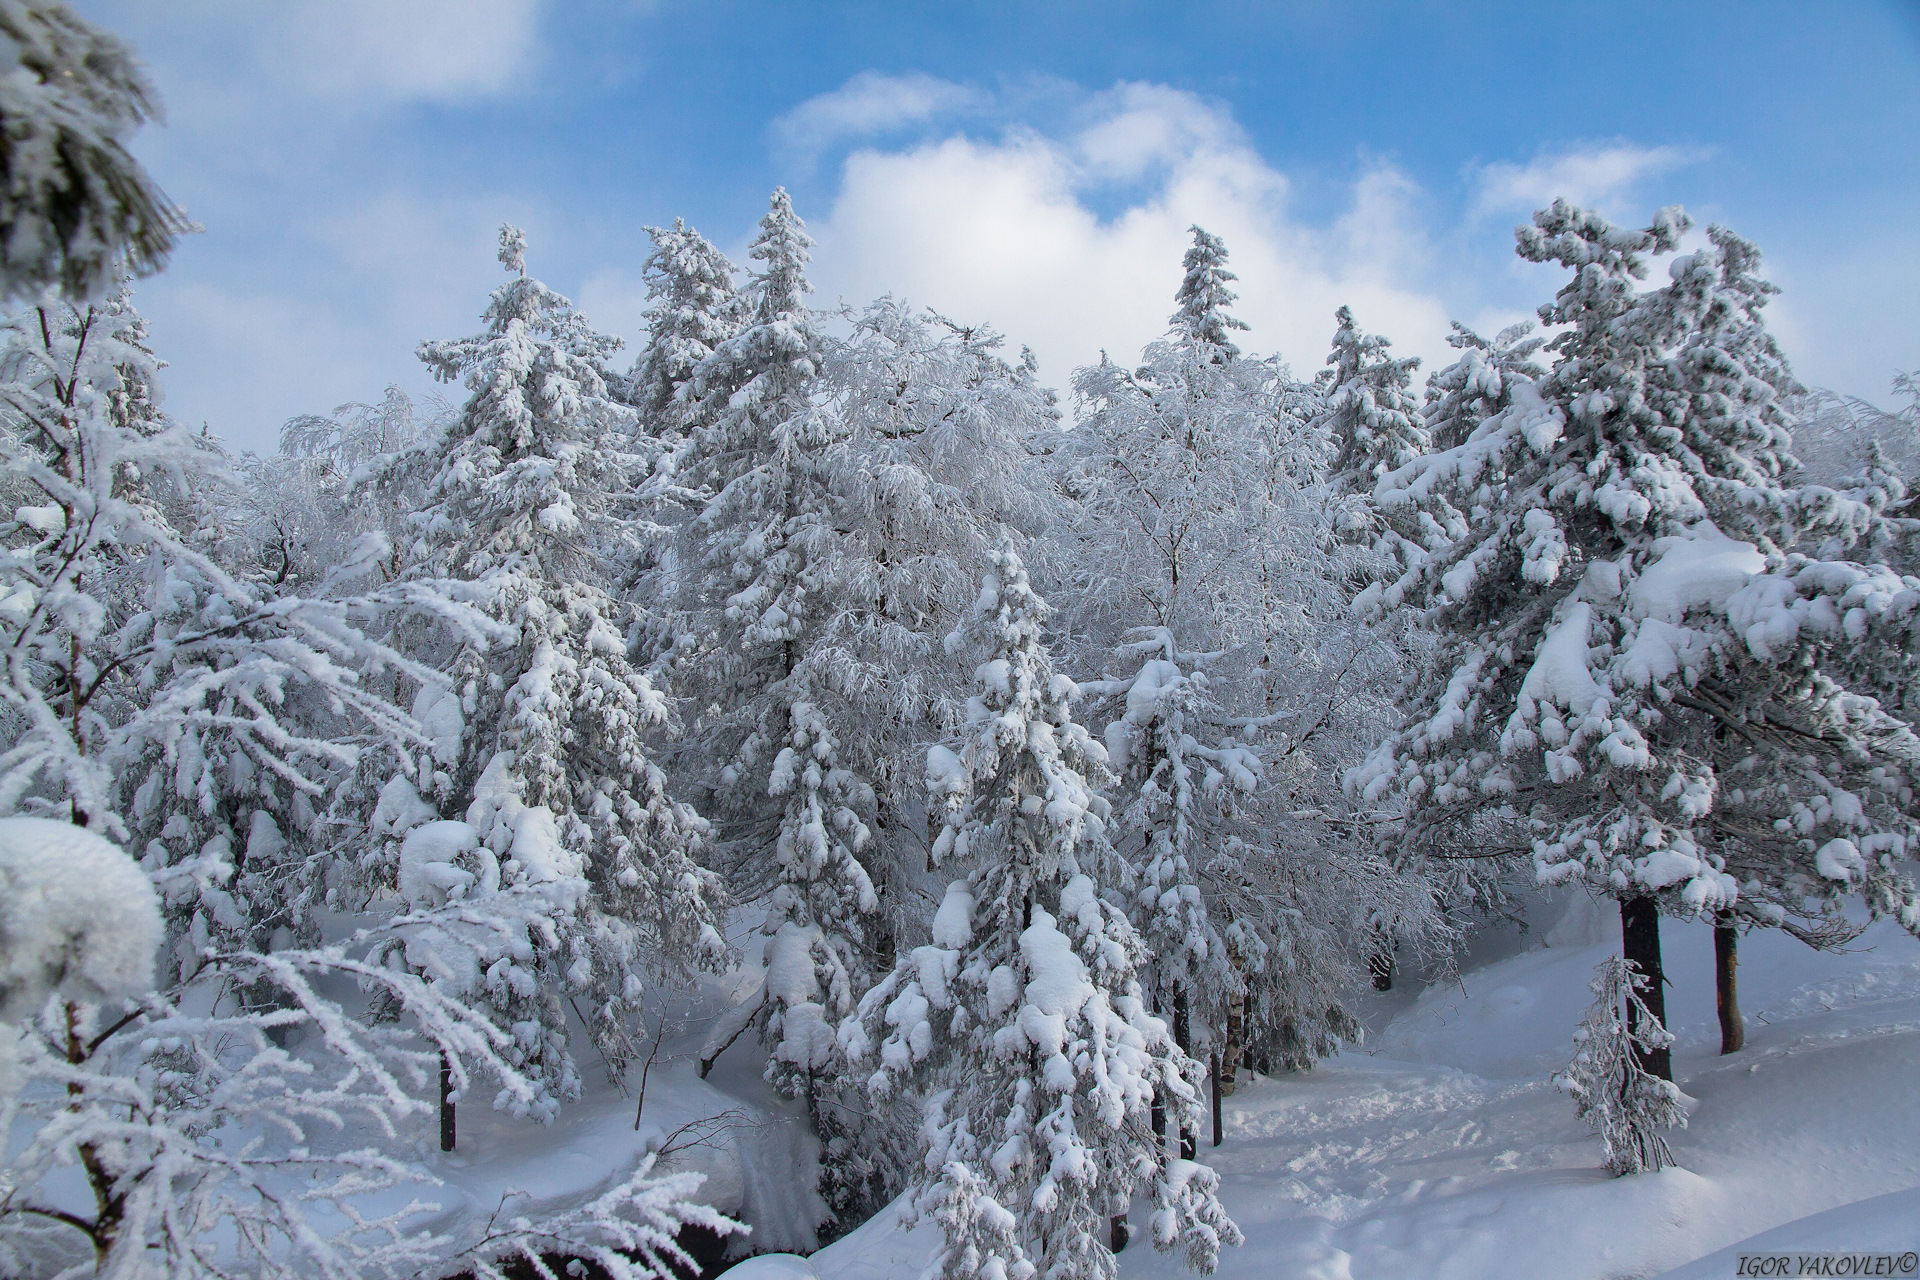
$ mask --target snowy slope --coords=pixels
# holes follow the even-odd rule
[[[1829,1218],[1807,1216],[1920,1187],[1920,1095],[1911,1086],[1920,1068],[1920,942],[1892,927],[1876,926],[1846,955],[1818,955],[1780,934],[1754,935],[1743,944],[1741,975],[1749,1042],[1740,1054],[1721,1059],[1713,1010],[1711,929],[1668,922],[1664,930],[1679,1083],[1693,1100],[1691,1126],[1671,1141],[1683,1168],[1621,1180],[1604,1173],[1600,1148],[1547,1077],[1566,1061],[1593,967],[1614,945],[1607,916],[1577,905],[1542,945],[1479,966],[1408,1001],[1398,993],[1381,1001],[1386,1023],[1367,1045],[1304,1075],[1243,1083],[1225,1105],[1226,1145],[1203,1153],[1223,1174],[1223,1198],[1249,1240],[1222,1258],[1221,1276],[1368,1280],[1372,1278],[1651,1277],[1781,1224],[1796,1223],[1798,1245],[1839,1248],[1867,1246],[1919,1219],[1914,1194],[1896,1195]],[[809,1260],[818,1276],[860,1280],[916,1272],[933,1244],[928,1227],[906,1234],[886,1213]],[[1125,1276],[1181,1275],[1178,1261],[1140,1245],[1122,1255]]]

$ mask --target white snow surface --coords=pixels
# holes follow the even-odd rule
[[[1223,1254],[1218,1274],[1231,1280],[1538,1280],[1732,1276],[1731,1248],[1920,1248],[1920,1095],[1910,1085],[1920,1064],[1920,942],[1886,922],[1873,927],[1844,954],[1819,954],[1774,931],[1742,940],[1740,974],[1748,1044],[1739,1054],[1720,1057],[1713,1001],[1711,927],[1663,921],[1676,1075],[1691,1111],[1689,1128],[1668,1134],[1682,1168],[1616,1180],[1604,1170],[1601,1146],[1548,1077],[1566,1063],[1596,963],[1619,946],[1617,910],[1563,892],[1526,936],[1481,948],[1491,957],[1420,991],[1367,996],[1368,1043],[1305,1074],[1242,1082],[1224,1106],[1225,1144],[1200,1153],[1222,1175],[1222,1198],[1248,1242]],[[807,1260],[812,1273],[785,1264],[768,1275],[868,1280],[920,1273],[939,1240],[931,1222],[906,1231],[892,1208]],[[1121,1255],[1121,1276],[1183,1276],[1178,1255],[1156,1255],[1142,1233],[1151,1206],[1134,1204],[1135,1243]]]
[[[1654,545],[1661,555],[1641,572],[1630,589],[1630,601],[1637,615],[1677,625],[1691,608],[1723,609],[1732,595],[1766,567],[1765,557],[1751,544],[1730,539],[1709,522],[1702,521],[1684,537],[1659,538]]]
[[[52,994],[91,1003],[138,995],[152,989],[154,959],[162,934],[158,901],[150,878],[123,850],[100,836],[64,821],[20,817],[0,819],[0,1023],[31,1018]]]

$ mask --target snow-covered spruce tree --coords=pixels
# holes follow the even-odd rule
[[[646,227],[654,247],[646,261],[648,343],[628,377],[627,400],[639,411],[652,435],[679,435],[686,431],[689,405],[683,397],[699,365],[741,328],[740,301],[734,282],[736,267],[701,234],[676,218],[671,228]]]
[[[127,270],[144,275],[161,268],[188,222],[124,147],[141,123],[158,114],[158,101],[129,48],[113,35],[79,17],[64,0],[7,0],[0,4],[0,34],[7,42],[0,60],[0,268],[0,301],[9,302],[55,288],[77,303],[100,298]]]
[[[927,753],[928,785],[944,825],[932,848],[936,860],[971,865],[967,877],[953,882],[933,923],[933,941],[904,955],[840,1031],[854,1061],[877,1059],[868,1087],[881,1097],[910,1082],[926,1087],[925,1154],[915,1204],[934,1214],[948,1236],[938,1275],[1031,1274],[1022,1263],[1055,1278],[1112,1277],[1117,1269],[1107,1240],[1109,1220],[1139,1187],[1151,1184],[1157,1205],[1151,1228],[1158,1248],[1183,1248],[1196,1269],[1211,1270],[1220,1246],[1241,1239],[1214,1197],[1215,1174],[1186,1160],[1162,1161],[1149,1125],[1156,1090],[1180,1121],[1198,1126],[1203,1068],[1178,1048],[1167,1025],[1146,1010],[1137,979],[1145,951],[1120,902],[1127,868],[1107,844],[1104,752],[1072,716],[1073,683],[1053,670],[1042,632],[1048,609],[1032,589],[1016,552],[996,552],[966,634],[951,640],[985,650],[967,738],[958,752],[937,745]]]
[[[1025,365],[1016,369],[994,355],[998,335],[917,314],[888,299],[850,317],[851,335],[827,342],[799,302],[804,277],[784,257],[806,248],[780,195],[753,250],[768,266],[748,292],[764,319],[721,347],[695,379],[751,379],[703,432],[710,445],[731,447],[727,480],[687,532],[686,561],[704,570],[688,607],[702,645],[686,664],[693,701],[709,710],[692,728],[687,763],[712,785],[741,893],[768,896],[765,980],[716,1027],[702,1055],[707,1064],[750,1026],[769,1048],[768,1077],[788,1095],[806,1098],[825,1147],[824,1196],[843,1226],[890,1194],[891,1171],[872,1156],[892,1144],[862,1099],[848,1097],[832,1030],[891,957],[895,935],[924,928],[913,886],[926,861],[919,745],[951,730],[964,676],[936,639],[959,620],[973,593],[965,567],[996,544],[1007,523],[1039,524],[1023,479],[1024,433],[1051,424],[1050,402]],[[896,886],[889,910],[876,884]]]
[[[1461,444],[1476,427],[1513,403],[1514,389],[1519,383],[1538,383],[1547,371],[1532,358],[1548,340],[1534,333],[1533,322],[1522,322],[1506,327],[1490,340],[1454,321],[1447,342],[1463,353],[1457,361],[1429,376],[1422,419],[1434,450],[1447,450]]]
[[[1455,506],[1485,508],[1467,536],[1363,596],[1363,607],[1417,598],[1442,636],[1440,652],[1400,728],[1350,778],[1368,800],[1396,797],[1406,808],[1405,847],[1420,848],[1438,831],[1498,814],[1523,825],[1541,883],[1582,882],[1621,901],[1625,944],[1647,1007],[1660,1017],[1657,913],[1729,912],[1821,942],[1847,894],[1920,929],[1920,901],[1901,863],[1915,833],[1903,799],[1920,743],[1849,677],[1862,647],[1910,648],[1915,594],[1890,571],[1784,552],[1823,525],[1858,525],[1829,490],[1810,497],[1781,483],[1791,465],[1779,396],[1790,380],[1759,319],[1768,289],[1753,276],[1753,247],[1714,227],[1708,248],[1674,261],[1669,286],[1639,293],[1648,254],[1672,251],[1687,221],[1665,209],[1645,231],[1626,231],[1559,202],[1518,233],[1523,258],[1564,263],[1576,273],[1541,318],[1559,326],[1553,370],[1455,447],[1384,476],[1380,496],[1451,490]],[[1649,1050],[1644,1066],[1668,1077],[1664,1050]]]
[[[1150,345],[1132,371],[1107,362],[1076,372],[1079,419],[1056,451],[1060,487],[1072,499],[1054,531],[1055,553],[1073,585],[1070,632],[1082,638],[1076,662],[1111,675],[1081,683],[1089,708],[1116,708],[1105,737],[1123,783],[1112,839],[1148,876],[1140,891],[1141,929],[1174,931],[1154,940],[1146,986],[1158,1012],[1176,1015],[1172,976],[1193,959],[1210,968],[1230,956],[1229,973],[1179,980],[1200,1040],[1221,1051],[1227,1091],[1244,1045],[1266,1066],[1306,1067],[1358,1029],[1344,1005],[1357,953],[1347,939],[1366,934],[1368,915],[1400,915],[1385,899],[1405,900],[1410,939],[1426,931],[1426,894],[1406,894],[1367,848],[1298,813],[1340,815],[1336,777],[1382,717],[1388,677],[1404,663],[1390,636],[1354,626],[1344,613],[1352,582],[1364,579],[1372,549],[1335,537],[1321,477],[1329,458],[1315,397],[1276,360],[1245,357],[1209,339],[1233,330],[1218,240],[1197,231],[1189,265],[1167,339]],[[1153,924],[1148,903],[1165,902],[1171,917]],[[1261,788],[1262,756],[1278,766]]]
[[[1688,1123],[1678,1089],[1671,1081],[1647,1072],[1642,1062],[1670,1048],[1674,1037],[1648,1008],[1634,981],[1630,963],[1619,956],[1603,960],[1590,987],[1596,998],[1574,1035],[1575,1056],[1566,1069],[1554,1077],[1554,1083],[1574,1100],[1581,1118],[1591,1125],[1604,1142],[1608,1167],[1617,1175],[1656,1171],[1676,1163],[1660,1131]]]
[[[870,838],[873,792],[871,780],[847,768],[843,744],[861,728],[821,680],[815,643],[840,604],[828,576],[838,534],[829,508],[834,424],[813,402],[823,344],[804,301],[809,240],[784,191],[777,190],[749,254],[764,265],[749,287],[752,323],[716,349],[695,372],[693,386],[711,420],[700,428],[695,450],[715,495],[687,528],[694,579],[689,608],[708,628],[694,674],[695,698],[711,711],[694,726],[715,808],[726,820],[735,883],[745,896],[769,895],[765,979],[750,1012],[770,1050],[768,1077],[792,1096],[816,1097],[815,1084],[835,1058],[832,1026],[851,1008],[862,979],[866,920],[879,903],[861,856]]]
[[[633,1055],[630,1024],[649,981],[721,964],[726,951],[718,926],[724,890],[698,859],[707,824],[667,792],[664,776],[643,750],[643,735],[668,720],[667,703],[626,654],[627,613],[602,587],[606,557],[623,532],[611,502],[629,477],[632,411],[608,397],[603,365],[618,343],[593,332],[567,300],[524,273],[524,236],[511,226],[501,232],[501,260],[512,277],[491,296],[482,335],[422,345],[421,356],[443,380],[462,379],[472,394],[435,449],[399,454],[392,469],[431,468],[424,508],[413,514],[402,579],[471,600],[493,620],[496,636],[446,635],[432,654],[451,688],[423,685],[415,713],[434,730],[435,750],[404,762],[382,789],[369,823],[390,854],[382,872],[415,907],[460,897],[481,918],[505,889],[539,885],[550,902],[526,925],[509,920],[505,935],[527,944],[498,951],[501,930],[410,939],[406,962],[481,1004],[520,1037],[521,1068],[546,1090],[535,1111],[544,1116],[578,1088],[566,1014],[574,1006],[611,1070],[619,1072]]]
[[[1366,493],[1384,473],[1402,466],[1429,450],[1432,444],[1419,406],[1410,389],[1412,376],[1419,364],[1418,358],[1396,359],[1386,354],[1391,342],[1384,337],[1359,330],[1350,308],[1343,305],[1336,313],[1337,327],[1325,368],[1317,379],[1326,401],[1322,426],[1330,435],[1334,452],[1330,473],[1335,485],[1349,493]]]
[[[1227,252],[1223,241],[1196,225],[1188,228],[1194,240],[1183,259],[1184,276],[1177,294],[1178,309],[1172,320],[1173,329],[1185,346],[1211,348],[1223,362],[1241,354],[1229,336],[1232,331],[1247,331],[1249,326],[1228,310],[1238,296],[1227,286],[1239,277],[1226,269]]]

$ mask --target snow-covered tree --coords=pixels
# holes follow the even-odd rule
[[[1418,358],[1395,359],[1386,353],[1392,343],[1383,336],[1360,331],[1350,308],[1342,305],[1336,313],[1337,327],[1319,384],[1326,398],[1324,429],[1329,433],[1334,451],[1331,472],[1335,483],[1349,492],[1364,493],[1386,472],[1402,466],[1429,450],[1432,444],[1419,406],[1410,389],[1412,376],[1419,364]]]
[[[1427,381],[1422,419],[1429,436],[1431,449],[1444,450],[1460,445],[1477,426],[1512,404],[1516,385],[1539,382],[1547,371],[1532,358],[1548,340],[1534,333],[1533,322],[1521,322],[1503,329],[1491,340],[1454,321],[1447,342],[1463,353],[1455,363],[1433,373]]]
[[[1182,287],[1167,340],[1150,344],[1133,370],[1107,362],[1075,372],[1079,421],[1055,451],[1060,486],[1071,500],[1055,532],[1080,663],[1112,674],[1082,683],[1090,708],[1116,707],[1106,740],[1123,779],[1113,841],[1142,867],[1140,928],[1154,934],[1147,985],[1156,1010],[1178,1021],[1174,985],[1194,1004],[1192,1045],[1204,1041],[1223,1050],[1226,1080],[1249,1037],[1263,1064],[1305,1067],[1356,1031],[1343,994],[1354,973],[1352,905],[1364,900],[1358,934],[1386,898],[1411,902],[1367,847],[1293,815],[1342,807],[1332,778],[1361,751],[1404,655],[1387,634],[1353,626],[1344,609],[1354,581],[1364,576],[1372,550],[1336,537],[1323,475],[1330,456],[1318,398],[1279,362],[1230,352],[1206,336],[1236,328],[1217,280],[1205,288]],[[1217,277],[1225,248],[1199,231],[1189,266]],[[1420,935],[1427,908],[1412,906],[1406,934]]]
[[[1072,716],[1073,683],[1053,670],[1043,634],[1047,608],[1032,589],[1017,553],[997,551],[965,636],[985,651],[966,737],[958,753],[941,745],[928,750],[927,779],[935,809],[944,819],[932,856],[971,865],[969,875],[949,885],[928,944],[906,953],[840,1030],[850,1057],[876,1064],[868,1087],[882,1097],[908,1081],[926,1086],[926,1152],[918,1201],[948,1232],[941,1276],[1016,1273],[1027,1263],[1057,1277],[1111,1277],[1116,1267],[1107,1239],[1108,1220],[1141,1185],[1151,1184],[1158,1206],[1152,1229],[1159,1248],[1185,1247],[1198,1268],[1210,1271],[1220,1246],[1240,1239],[1214,1197],[1215,1174],[1190,1162],[1164,1159],[1148,1126],[1156,1091],[1179,1121],[1198,1126],[1203,1068],[1180,1050],[1166,1024],[1146,1010],[1137,976],[1146,954],[1121,904],[1127,870],[1106,841],[1107,803],[1096,790],[1108,776],[1101,747]]]
[[[631,1022],[648,981],[722,963],[722,886],[698,861],[707,824],[674,797],[643,747],[644,735],[670,719],[666,701],[626,655],[627,613],[604,589],[606,558],[622,546],[623,525],[612,505],[632,471],[632,411],[608,396],[604,363],[618,343],[593,332],[567,300],[524,273],[524,236],[510,226],[501,233],[501,259],[512,277],[492,295],[482,335],[422,345],[421,356],[441,379],[464,381],[472,395],[435,449],[400,454],[383,483],[405,483],[407,469],[430,468],[425,507],[414,514],[402,578],[474,603],[494,624],[493,636],[448,635],[435,656],[445,679],[421,687],[414,714],[434,728],[434,751],[403,762],[381,789],[370,831],[386,841],[388,882],[418,907],[433,897],[461,899],[479,916],[508,888],[540,884],[548,902],[531,917],[508,920],[514,943],[497,956],[499,930],[407,940],[408,962],[491,1008],[501,1024],[519,1029],[524,1071],[546,1087],[540,1114],[579,1087],[568,1040],[567,1008],[574,1005],[615,1072],[632,1057]]]
[[[1231,331],[1247,331],[1248,325],[1227,310],[1238,297],[1227,285],[1239,277],[1226,269],[1227,252],[1223,241],[1196,225],[1189,228],[1193,241],[1183,260],[1184,275],[1177,296],[1178,309],[1172,320],[1174,330],[1189,345],[1213,347],[1224,360],[1241,354],[1230,338]]]
[[[759,319],[717,350],[695,375],[695,387],[746,383],[694,438],[719,490],[686,527],[683,560],[699,572],[681,603],[699,640],[683,664],[692,701],[706,709],[690,730],[683,766],[711,788],[736,886],[767,901],[765,975],[758,989],[715,1027],[702,1056],[708,1064],[750,1026],[769,1048],[767,1077],[788,1094],[807,1099],[827,1151],[827,1200],[843,1221],[876,1193],[857,1149],[876,1140],[863,1100],[846,1099],[833,1029],[891,957],[895,936],[923,928],[911,887],[925,860],[917,747],[956,721],[961,673],[936,638],[957,622],[973,592],[964,567],[995,544],[1009,524],[1038,524],[1022,474],[1024,432],[1051,424],[1050,402],[1027,366],[1012,367],[994,354],[999,336],[915,313],[888,299],[852,316],[847,339],[828,342],[803,306],[805,236],[780,192],[752,252],[766,267],[745,292]],[[897,890],[883,907],[881,885]]]
[[[64,0],[8,0],[0,5],[0,35],[7,41],[0,65],[0,271],[0,301],[11,302],[55,287],[78,304],[101,297],[126,272],[145,274],[160,269],[189,223],[126,150],[126,142],[142,123],[158,114],[158,99],[128,47],[110,33],[80,18]]]
[[[1755,278],[1753,246],[1716,227],[1707,248],[1673,262],[1667,287],[1640,292],[1648,255],[1673,250],[1687,220],[1665,209],[1645,231],[1626,231],[1559,202],[1519,230],[1520,255],[1575,272],[1541,320],[1560,327],[1552,371],[1450,450],[1413,461],[1380,480],[1383,501],[1448,492],[1455,507],[1484,511],[1465,535],[1362,596],[1363,608],[1419,599],[1443,640],[1403,724],[1351,778],[1364,797],[1405,805],[1405,847],[1418,847],[1435,829],[1502,817],[1520,829],[1542,884],[1581,881],[1621,900],[1628,950],[1651,1013],[1660,1017],[1657,913],[1731,912],[1817,940],[1847,894],[1920,929],[1920,902],[1901,862],[1915,834],[1901,800],[1920,742],[1848,676],[1863,645],[1910,649],[1909,613],[1890,570],[1787,553],[1811,531],[1856,521],[1828,491],[1810,498],[1781,482],[1791,469],[1780,399],[1792,383],[1760,320],[1768,289]]]
[[[688,406],[682,397],[700,364],[739,329],[741,317],[734,281],[736,267],[702,235],[677,218],[670,228],[646,227],[654,246],[644,265],[649,299],[648,342],[628,379],[628,399],[643,415],[654,434],[684,432]]]
[[[1590,987],[1596,998],[1574,1035],[1575,1055],[1568,1067],[1553,1079],[1575,1102],[1581,1118],[1591,1125],[1605,1145],[1608,1167],[1617,1175],[1656,1171],[1676,1164],[1661,1130],[1686,1126],[1687,1117],[1676,1085],[1644,1069],[1643,1060],[1669,1048],[1674,1037],[1647,1006],[1627,960],[1612,955],[1601,963]]]
[[[11,1275],[90,1273],[122,1280],[230,1277],[408,1277],[447,1267],[500,1278],[505,1261],[561,1252],[593,1259],[628,1280],[670,1275],[667,1260],[686,1261],[672,1237],[687,1222],[726,1232],[736,1225],[693,1201],[699,1174],[655,1176],[651,1157],[594,1201],[538,1224],[518,1220],[436,1230],[430,1224],[439,1206],[390,1196],[433,1180],[386,1152],[430,1105],[418,1096],[436,1064],[462,1081],[483,1071],[523,1098],[537,1092],[503,1057],[512,1036],[434,986],[367,958],[368,933],[343,946],[255,951],[207,948],[193,977],[153,992],[153,953],[163,930],[155,886],[130,858],[98,836],[66,822],[0,819],[0,879],[8,905],[33,903],[33,911],[0,910],[7,969],[0,1018],[0,1117],[16,1135],[0,1163],[0,1263]],[[406,1011],[405,1025],[367,1027],[319,992],[352,978]],[[222,991],[266,989],[280,997],[250,1009],[229,1007]],[[92,1199],[87,1207],[70,1194],[76,1169]]]

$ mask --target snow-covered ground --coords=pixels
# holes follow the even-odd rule
[[[1223,1198],[1248,1240],[1222,1258],[1222,1277],[1313,1280],[1611,1278],[1732,1276],[1733,1259],[1705,1257],[1769,1232],[1746,1248],[1920,1248],[1920,943],[1891,925],[1875,926],[1844,955],[1818,954],[1777,933],[1745,939],[1739,976],[1749,1036],[1741,1053],[1721,1058],[1713,1006],[1711,929],[1703,925],[1664,924],[1677,1078],[1692,1102],[1690,1128],[1671,1137],[1682,1168],[1617,1180],[1603,1170],[1601,1148],[1548,1077],[1565,1062],[1595,964],[1618,944],[1615,918],[1578,899],[1552,928],[1490,947],[1457,978],[1377,998],[1368,1043],[1303,1075],[1243,1082],[1224,1107],[1225,1145],[1202,1153],[1223,1174]],[[917,1274],[932,1246],[931,1227],[906,1232],[886,1213],[807,1260],[758,1258],[740,1278],[808,1275],[859,1280]],[[1122,1256],[1123,1276],[1182,1275],[1178,1260],[1139,1243]]]

